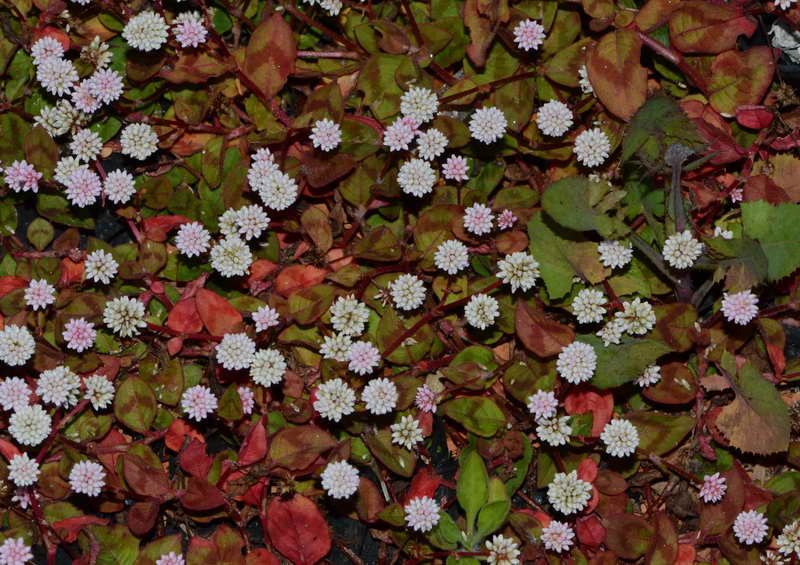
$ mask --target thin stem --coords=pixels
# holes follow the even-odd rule
[[[296,52],[298,57],[315,58],[344,59],[359,59],[362,57],[359,53],[352,51],[313,51],[301,50]]]
[[[657,41],[642,31],[638,31],[637,33],[644,44],[653,51],[678,67],[686,76],[688,80],[692,83],[703,93],[707,95],[708,88],[704,78],[690,65],[687,63],[681,54]]]
[[[529,71],[490,82],[459,93],[454,94],[440,99],[440,104],[446,104],[472,94],[480,92],[487,92],[497,87],[520,80],[531,78],[538,76],[537,71]]]

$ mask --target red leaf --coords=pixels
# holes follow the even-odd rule
[[[240,328],[243,319],[240,313],[226,300],[217,294],[207,289],[199,289],[196,294],[196,305],[201,319],[208,330],[212,335],[221,336]]]
[[[205,443],[193,438],[187,447],[180,453],[179,460],[181,468],[188,473],[201,479],[206,479],[211,466],[213,462],[212,458],[206,454]]]
[[[252,428],[243,442],[239,452],[238,462],[240,466],[246,466],[257,462],[263,459],[267,453],[267,436],[262,418]]]
[[[264,280],[266,277],[277,269],[277,265],[276,264],[264,259],[257,259],[250,265],[250,273],[248,279],[248,283],[251,284]]]
[[[74,283],[78,283],[83,280],[84,266],[84,262],[75,262],[66,257],[61,260],[61,274],[59,279],[58,286],[67,286]]]
[[[173,421],[167,431],[165,438],[165,443],[168,448],[176,452],[180,451],[183,446],[184,439],[187,435],[198,440],[202,443],[206,443],[203,435],[181,418]]]
[[[141,501],[134,504],[128,512],[127,521],[128,526],[135,535],[142,536],[151,530],[155,525],[160,509],[160,504],[156,502],[147,502]]]
[[[142,223],[144,233],[150,240],[158,242],[166,241],[168,232],[178,226],[192,221],[188,218],[176,215],[174,216],[156,216],[144,219]]]
[[[202,511],[211,510],[225,504],[225,499],[220,489],[204,480],[199,479],[195,477],[189,477],[187,488],[186,492],[180,497],[180,501],[183,506],[189,510]]]
[[[167,349],[170,356],[174,356],[179,353],[183,346],[183,338],[177,337],[172,337],[167,342]]]
[[[678,544],[678,554],[675,561],[673,565],[691,565],[695,563],[696,559],[696,551],[694,546],[686,544]]]
[[[263,548],[259,548],[250,551],[245,558],[245,565],[280,565],[280,561],[274,554]]]
[[[565,400],[565,409],[568,414],[582,414],[587,412],[591,412],[593,416],[593,421],[591,433],[592,437],[598,437],[602,432],[604,427],[611,419],[614,404],[613,400],[613,396],[610,392],[598,393],[596,390],[586,386],[580,386],[568,394]]]
[[[406,503],[414,498],[427,496],[432,497],[442,482],[442,478],[434,471],[432,467],[425,467],[415,474],[409,489],[405,498]]]
[[[53,523],[53,528],[60,533],[63,539],[68,543],[75,542],[78,534],[83,527],[89,525],[99,525],[104,526],[110,522],[106,519],[89,515],[84,515],[65,519]]]
[[[27,287],[29,281],[21,277],[13,276],[2,276],[0,279],[0,297],[5,296],[9,292],[18,288],[22,288]]]
[[[303,288],[313,286],[322,282],[328,274],[328,271],[311,265],[293,265],[283,269],[276,277],[275,288],[276,292],[286,297],[294,291]]]
[[[201,331],[203,327],[203,321],[200,316],[195,298],[187,298],[177,302],[170,312],[166,324],[170,328],[185,333],[197,333]]]
[[[606,530],[601,521],[595,514],[577,519],[576,532],[580,542],[591,547],[598,547],[604,542],[606,535]]]
[[[125,480],[134,492],[143,496],[150,497],[158,497],[166,494],[169,490],[169,481],[166,474],[163,469],[151,467],[143,458],[130,453],[123,454],[123,469]]]
[[[0,438],[0,452],[9,462],[14,456],[22,454],[18,447],[6,440]]]
[[[598,475],[598,468],[597,464],[594,460],[587,458],[580,463],[577,472],[577,476],[582,480],[590,483],[594,482]]]
[[[331,547],[331,538],[327,523],[314,502],[302,495],[296,495],[286,502],[279,499],[273,499],[267,510],[266,516],[261,519],[266,522],[266,530],[275,548],[296,565],[312,565],[322,559],[329,551]]]
[[[737,121],[740,125],[757,130],[762,129],[770,125],[774,116],[770,110],[764,106],[748,105],[738,107],[736,114]]]
[[[525,347],[540,357],[544,358],[553,356],[559,353],[563,347],[573,342],[575,335],[571,328],[548,318],[542,310],[535,308],[521,300],[517,302],[516,317],[516,332]]]
[[[65,51],[70,50],[70,40],[68,35],[58,28],[48,26],[35,31],[31,40],[31,44],[33,44],[40,39],[44,37],[50,37],[59,42]]]
[[[743,188],[743,202],[754,202],[762,200],[775,205],[792,202],[791,197],[769,177],[765,175],[755,175],[748,178]]]

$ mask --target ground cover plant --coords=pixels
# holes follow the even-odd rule
[[[375,563],[516,565],[520,563],[785,564],[800,562],[800,158],[800,99],[794,87],[800,60],[800,8],[794,1],[598,0],[130,0],[0,0],[0,564],[53,563],[136,565]]]

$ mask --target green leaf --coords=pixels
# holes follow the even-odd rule
[[[27,134],[23,141],[26,158],[38,171],[44,174],[44,178],[49,179],[51,178],[57,162],[59,153],[58,147],[50,135],[46,130],[40,126],[36,126]]]
[[[466,515],[467,533],[471,535],[474,527],[475,519],[479,510],[486,502],[488,495],[488,474],[484,463],[474,446],[464,448],[460,457],[460,472],[456,487],[458,500]]]
[[[490,437],[496,434],[501,428],[505,427],[506,421],[505,415],[492,400],[482,397],[460,397],[446,402],[442,407],[444,414],[462,425],[469,431],[483,437]]]
[[[581,234],[569,231],[559,226],[545,214],[538,213],[527,224],[531,253],[540,264],[540,272],[550,298],[555,299],[562,297],[569,292],[573,284],[573,278],[577,273],[594,285],[605,279],[604,267],[599,261],[596,243],[585,240]]]
[[[648,339],[626,337],[619,345],[611,345],[605,347],[601,339],[593,335],[589,336],[579,336],[578,340],[592,345],[597,355],[597,364],[591,384],[599,388],[604,389],[620,386],[635,379],[640,376],[646,367],[652,364],[661,356],[671,351],[670,347],[659,341]]]
[[[16,231],[18,222],[17,219],[17,212],[13,201],[9,199],[6,199],[0,203],[0,235],[4,236],[13,235]]]
[[[521,487],[525,480],[533,457],[533,449],[529,440],[525,437],[521,442],[523,449],[523,454],[521,458],[515,461],[513,469],[514,475],[506,481],[505,485],[506,493],[510,497]]]
[[[445,511],[440,511],[439,516],[439,520],[427,535],[427,537],[431,544],[444,550],[453,550],[457,548],[462,538],[461,531],[450,516]]]
[[[724,115],[734,115],[738,107],[746,105],[759,104],[767,91],[772,81],[775,68],[774,59],[770,47],[764,46],[755,46],[744,51],[728,50],[716,56],[710,67],[711,75],[708,85],[710,105],[717,111]]]
[[[742,217],[745,234],[759,241],[768,261],[768,280],[778,280],[790,274],[800,266],[800,255],[797,251],[797,243],[800,239],[800,208],[796,204],[788,203],[775,206],[763,201],[745,202],[741,204]]]
[[[765,455],[788,450],[791,431],[791,421],[787,406],[774,384],[765,379],[757,368],[748,361],[738,371],[735,357],[726,351],[721,358],[721,366],[736,395],[734,401],[723,407],[716,419],[715,424],[733,446],[745,452]]]
[[[98,565],[133,565],[139,553],[139,541],[130,531],[127,526],[120,524],[115,524],[107,526],[100,526],[92,525],[87,527],[99,545],[99,553],[95,562]],[[91,542],[87,536],[80,535],[78,540],[84,555],[89,554]]]
[[[694,125],[674,100],[665,94],[659,93],[650,98],[637,112],[634,116],[622,143],[622,160],[627,161],[636,153],[639,159],[651,166],[662,165],[664,152],[672,143],[680,143],[691,148],[699,149],[702,145],[702,139]]]
[[[244,415],[242,407],[241,399],[238,392],[236,384],[231,384],[219,400],[219,406],[216,414],[223,419],[235,421],[241,419]]]
[[[36,218],[28,225],[27,234],[28,239],[33,246],[40,251],[44,250],[52,241],[54,236],[54,229],[51,223],[42,218]]]
[[[414,452],[400,447],[392,443],[392,433],[389,428],[384,428],[372,433],[365,434],[364,439],[365,442],[374,456],[390,470],[404,477],[412,477],[416,464],[417,458]]]
[[[39,193],[37,196],[36,205],[38,213],[54,222],[71,226],[90,229],[94,229],[95,225],[94,220],[89,211],[85,209],[79,209],[71,207],[67,199],[59,195]]]
[[[484,538],[491,534],[500,528],[505,522],[511,507],[511,501],[504,484],[501,480],[496,477],[492,477],[489,483],[489,489],[488,502],[479,510],[476,537],[480,539]]]
[[[693,417],[685,413],[671,414],[654,411],[627,412],[626,418],[636,427],[640,437],[639,449],[645,453],[653,453],[657,455],[662,455],[676,448],[680,442],[694,426],[695,422]]]
[[[129,377],[122,382],[117,390],[114,402],[114,412],[118,420],[133,430],[142,433],[147,432],[156,416],[157,402],[155,396],[151,388],[141,379],[137,377]]]
[[[19,142],[26,138],[31,128],[29,124],[16,114],[12,112],[6,112],[0,116],[0,162],[7,166],[16,160],[20,160],[25,158],[23,144]]]

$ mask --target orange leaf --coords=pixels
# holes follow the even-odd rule
[[[294,291],[303,288],[313,286],[322,282],[328,274],[328,271],[311,265],[292,265],[282,270],[276,278],[275,291],[286,297]]]
[[[96,516],[86,515],[69,518],[52,523],[54,529],[59,532],[67,543],[75,542],[78,534],[83,527],[89,525],[99,525],[103,526],[109,523],[108,519],[101,518]]]
[[[225,334],[239,329],[243,319],[240,313],[226,300],[217,294],[207,289],[199,289],[196,294],[196,306],[203,323],[211,334],[217,336],[221,336]]]
[[[587,412],[591,412],[593,416],[593,420],[591,433],[592,437],[598,437],[602,432],[605,426],[611,419],[614,405],[612,393],[608,392],[600,394],[595,390],[584,385],[578,387],[567,395],[565,399],[565,411],[569,414],[582,414]]]
[[[167,233],[174,228],[182,224],[190,222],[190,219],[182,216],[173,215],[175,216],[156,216],[144,219],[142,223],[144,233],[151,241],[162,242],[167,239]]]
[[[187,435],[205,444],[204,436],[182,419],[175,419],[168,429],[165,438],[165,444],[171,451],[178,452],[182,448],[184,439]]]
[[[203,327],[203,321],[200,316],[195,298],[187,298],[179,301],[172,309],[169,314],[166,325],[170,328],[185,333],[196,333],[201,331]]]
[[[28,280],[20,277],[14,276],[2,276],[0,279],[0,297],[4,296],[8,293],[18,288],[25,288],[28,284]]]
[[[84,268],[84,262],[75,262],[66,257],[61,260],[62,272],[58,284],[60,286],[66,286],[75,283],[81,282],[83,278]]]

